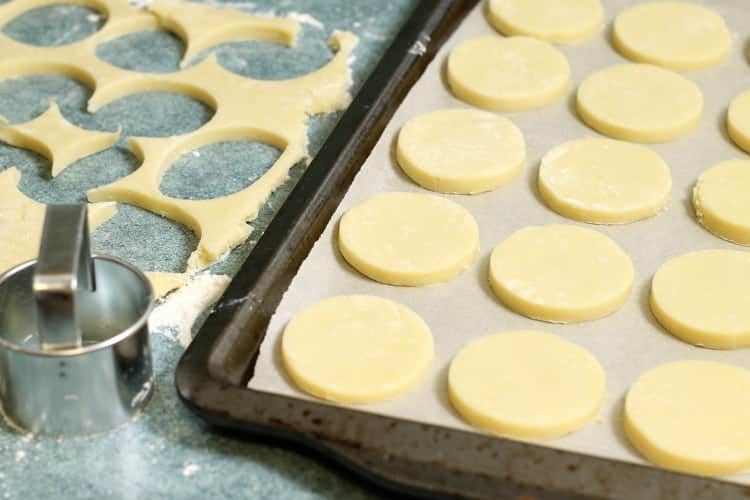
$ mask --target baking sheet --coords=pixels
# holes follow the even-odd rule
[[[430,373],[415,391],[389,402],[355,407],[368,412],[476,432],[456,415],[447,397],[446,376],[449,362],[464,345],[481,336],[516,329],[533,329],[558,334],[588,349],[600,360],[608,375],[607,397],[599,420],[570,435],[541,442],[551,447],[633,462],[645,463],[623,437],[620,418],[623,396],[640,374],[663,363],[687,359],[707,359],[750,368],[750,350],[712,351],[687,345],[666,333],[652,317],[648,304],[650,280],[657,268],[671,257],[691,251],[710,248],[742,248],[712,236],[696,222],[690,201],[692,187],[702,171],[721,161],[746,156],[729,140],[724,129],[725,111],[732,98],[750,86],[750,69],[745,53],[750,35],[750,13],[745,0],[698,1],[722,13],[733,35],[733,51],[722,67],[685,74],[702,88],[705,99],[704,116],[698,129],[680,140],[652,147],[671,165],[674,197],[666,210],[654,218],[623,226],[594,226],[567,220],[546,207],[535,191],[538,164],[543,154],[564,141],[597,135],[577,118],[574,107],[575,88],[584,78],[600,68],[625,61],[609,44],[611,21],[623,9],[638,2],[631,0],[604,1],[608,25],[598,36],[579,44],[561,47],[571,65],[573,84],[565,99],[540,110],[505,114],[522,129],[527,143],[526,169],[510,184],[490,193],[472,196],[444,195],[470,210],[480,226],[481,253],[474,265],[449,283],[417,288],[396,287],[375,283],[354,271],[338,254],[335,243],[335,225],[343,212],[374,193],[386,191],[428,192],[406,178],[394,161],[392,151],[397,130],[411,118],[434,109],[469,106],[452,97],[444,84],[441,73],[448,52],[464,39],[495,32],[484,18],[483,3],[472,12],[438,54],[394,116],[328,226],[301,267],[270,323],[249,388],[305,399],[310,399],[287,380],[279,360],[279,339],[285,325],[296,312],[321,299],[340,294],[371,294],[393,299],[414,309],[431,326],[437,351]],[[508,310],[493,296],[487,281],[489,255],[496,244],[521,227],[552,223],[574,224],[597,229],[618,242],[633,259],[636,275],[633,292],[626,305],[608,318],[580,324],[555,325],[528,319]],[[750,472],[728,478],[734,482],[750,485]]]

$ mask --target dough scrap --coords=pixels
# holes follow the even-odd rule
[[[430,367],[433,357],[433,338],[427,325],[414,311],[398,303],[378,297],[361,295],[331,297],[308,307],[295,315],[285,328],[281,342],[281,354],[285,369],[296,385],[306,392],[323,399],[344,403],[368,403],[389,399],[409,391],[421,380]]]
[[[64,169],[77,160],[104,150],[116,143],[120,135],[120,131],[113,133],[94,131],[82,129],[68,122],[61,113],[56,103],[51,101],[48,110],[36,118],[23,124],[9,125],[5,123],[0,124],[0,140],[16,147],[32,150],[46,157],[52,162],[51,173],[52,177],[56,176]]]
[[[705,250],[689,253],[673,258],[661,266],[654,276],[652,283],[650,301],[652,312],[661,325],[673,335],[684,341],[699,346],[717,349],[731,349],[750,346],[750,252],[730,250]]]
[[[489,0],[487,12],[490,23],[499,31],[507,36],[522,35],[534,37],[553,43],[574,43],[590,37],[600,29],[604,22],[603,10],[600,0]]]
[[[716,235],[729,241],[744,245],[750,245],[750,160],[729,160],[714,166],[701,175],[693,191],[693,203],[699,222],[710,231]]]
[[[491,113],[468,109],[445,109],[427,113],[412,119],[404,125],[398,136],[396,151],[398,163],[405,173],[421,186],[438,192],[468,194],[493,190],[507,183],[522,170],[525,157],[525,143],[521,131],[509,120]]]
[[[0,172],[0,240],[5,244],[0,256],[0,275],[17,265],[37,257],[40,244],[45,213],[45,205],[25,196],[17,187],[22,175],[16,168],[12,167]],[[156,297],[161,297],[186,283],[189,275],[180,273],[145,272],[153,287]],[[101,202],[88,204],[89,228],[91,232],[115,215],[117,210],[115,202]]]
[[[548,438],[560,436],[578,430],[596,417],[604,400],[606,382],[604,370],[594,356],[578,345],[551,334],[531,331],[512,331],[483,337],[472,342],[460,351],[450,364],[448,379],[450,400],[457,411],[470,423],[480,428],[497,434],[526,438]]]
[[[554,225],[532,226],[519,230],[496,246],[491,255],[489,277],[491,287],[500,300],[510,309],[529,318],[558,323],[578,322],[600,318],[613,313],[625,303],[630,293],[634,277],[634,269],[630,258],[616,243],[601,233],[578,226]]]
[[[252,15],[219,5],[209,5],[193,3],[186,7],[186,2],[179,0],[159,0],[149,5],[148,10],[157,15],[162,27],[178,35],[186,44],[185,50],[180,66],[184,68],[192,59],[202,51],[220,44],[251,39],[269,41],[289,46],[295,46],[300,28],[299,23],[291,19],[273,18]]]
[[[618,15],[613,24],[613,42],[617,50],[629,59],[638,62],[649,63],[676,70],[690,70],[711,67],[719,64],[727,58],[731,47],[731,35],[723,18],[714,11],[697,4],[688,2],[662,1],[639,4],[629,8]]]
[[[328,64],[302,77],[280,81],[263,81],[239,76],[221,67],[213,55],[183,71],[165,74],[143,74],[116,67],[96,58],[96,45],[131,32],[172,27],[178,36],[195,37],[184,41],[193,53],[221,41],[241,39],[273,39],[293,44],[300,25],[294,20],[265,18],[190,2],[152,6],[160,16],[131,7],[126,0],[84,0],[108,18],[101,31],[81,41],[59,47],[39,47],[22,44],[0,33],[0,79],[38,73],[57,73],[79,80],[94,90],[87,109],[92,113],[105,104],[133,93],[148,91],[178,92],[200,100],[215,109],[214,117],[201,128],[188,134],[163,138],[132,138],[129,143],[143,164],[131,175],[89,192],[89,201],[119,201],[136,205],[186,225],[199,236],[200,242],[188,260],[188,271],[194,272],[207,267],[247,238],[253,229],[246,222],[254,219],[270,194],[288,178],[288,171],[294,164],[307,159],[306,123],[310,115],[330,112],[345,108],[351,100],[348,90],[351,84],[349,59],[358,40],[352,33],[335,32],[329,41],[337,52]],[[208,200],[185,200],[164,196],[159,189],[162,174],[182,154],[205,145],[226,140],[255,140],[273,145],[284,151],[267,172],[250,186],[231,195]],[[0,5],[0,27],[27,10],[54,2],[50,0],[15,0]],[[207,16],[227,21],[220,27],[206,25]]]
[[[553,149],[543,157],[539,171],[538,184],[540,194],[547,204],[560,215],[579,221],[604,224],[620,224],[633,222],[654,215],[669,202],[672,184],[669,167],[657,153],[646,147],[621,141],[599,138],[586,138],[567,142]]]
[[[727,127],[728,133],[735,144],[745,151],[750,153],[750,90],[742,93],[732,100],[727,113]]]
[[[666,468],[702,475],[726,475],[739,472],[750,467],[750,435],[747,431],[747,423],[750,418],[750,371],[734,366],[708,361],[691,360],[671,363],[657,367],[643,374],[630,389],[626,397],[624,415],[624,429],[630,443],[649,460]]]
[[[434,195],[410,193],[393,192],[374,195],[347,211],[341,218],[338,229],[338,247],[342,255],[354,268],[371,279],[391,285],[418,286],[448,281],[469,267],[479,252],[479,232],[477,224],[470,212],[454,202]]]
[[[653,65],[627,63],[608,67],[592,74],[581,83],[577,95],[577,110],[584,122],[592,128],[610,137],[637,142],[651,143],[668,142],[686,134],[699,123],[703,109],[703,97],[700,90],[694,83],[678,74]]]
[[[505,38],[491,35],[466,40],[453,49],[448,58],[446,74],[450,89],[460,99],[473,105],[493,110],[515,111],[543,107],[560,99],[569,88],[570,76],[570,67],[564,54],[548,43],[533,38],[520,36]]]
[[[40,244],[46,206],[24,195],[17,187],[21,177],[20,171],[13,166],[0,172],[0,239],[3,243],[3,249],[0,253],[0,273],[4,273],[13,267],[24,262],[36,258]],[[88,206],[89,227],[92,232],[116,213],[116,204],[112,202],[93,203]]]

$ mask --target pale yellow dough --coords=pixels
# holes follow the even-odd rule
[[[37,258],[45,213],[45,205],[25,196],[17,187],[21,174],[16,168],[12,167],[0,172],[0,242],[3,242],[3,249],[0,253],[0,275],[18,264]],[[147,272],[146,274],[154,288],[155,296],[160,297],[181,286],[187,282],[188,275],[180,273],[157,273]],[[89,204],[89,227],[91,232],[115,215],[117,210],[115,201]]]
[[[728,132],[732,140],[743,150],[750,153],[750,91],[746,91],[734,98],[729,107],[727,117],[727,126]]]
[[[662,265],[653,278],[650,298],[651,308],[656,318],[670,333],[687,342],[700,346],[718,349],[731,349],[750,346],[750,252],[730,250],[705,250],[685,254],[674,258]]]
[[[619,309],[626,301],[630,293],[634,277],[634,269],[630,258],[615,242],[602,234],[592,230],[570,225],[530,226],[518,231],[496,246],[490,260],[489,281],[494,292],[505,305],[520,314],[535,319],[560,323],[578,322],[603,317]]]
[[[398,136],[396,151],[398,163],[405,173],[421,186],[438,192],[468,194],[493,190],[509,182],[522,170],[525,157],[525,144],[522,133],[511,121],[488,112],[468,109],[445,109],[424,114],[412,119],[404,125]]]
[[[389,399],[407,392],[421,380],[430,367],[434,353],[432,334],[424,321],[412,310],[395,302],[374,296],[352,295],[329,298],[308,307],[296,314],[285,328],[281,342],[281,356],[287,373],[299,388],[319,398],[344,403],[368,403]]]
[[[523,35],[530,36],[554,43],[571,43],[580,41],[593,35],[602,27],[604,20],[602,5],[600,0],[489,0],[487,10],[489,21],[496,29],[506,35]]]
[[[347,211],[341,218],[338,229],[338,247],[343,257],[356,269],[373,280],[392,285],[418,286],[447,281],[465,270],[476,258],[479,248],[479,233],[477,223],[468,211],[456,203],[434,195],[393,192],[374,195]]]
[[[731,36],[723,18],[714,11],[695,3],[680,1],[645,2],[629,8],[618,15],[613,24],[613,42],[618,51],[633,61],[649,63],[677,70],[691,70],[718,65],[728,57],[731,46]]]
[[[455,47],[448,57],[446,76],[452,92],[460,99],[476,106],[494,110],[524,110],[542,107],[560,99],[568,89],[570,80],[570,67],[564,54],[548,43],[533,38],[520,36],[506,38],[490,35],[467,40]]]
[[[2,242],[2,251],[0,251],[0,274],[17,265],[36,258],[38,253],[45,212],[45,205],[25,196],[17,187],[22,174],[13,166],[0,172],[0,242]],[[116,204],[112,202],[90,204],[88,207],[89,213],[89,227],[92,232],[116,213]]]
[[[580,85],[577,95],[577,110],[584,122],[595,130],[614,138],[637,142],[652,143],[668,142],[686,134],[699,123],[703,110],[703,97],[699,88],[691,81],[674,72],[648,64],[619,64],[599,71],[586,78]]]
[[[125,0],[84,0],[85,4],[98,10],[108,19],[101,30],[86,39],[63,46],[39,47],[26,45],[0,33],[0,79],[38,73],[57,73],[79,80],[93,90],[87,109],[93,112],[105,104],[133,93],[152,91],[178,92],[197,99],[216,109],[213,118],[199,130],[179,136],[162,138],[132,138],[129,143],[143,164],[131,175],[89,192],[89,201],[119,201],[139,206],[188,226],[200,237],[199,244],[188,260],[188,270],[192,272],[206,267],[246,239],[253,230],[247,222],[254,219],[272,192],[288,178],[288,170],[295,164],[307,159],[307,123],[309,116],[343,109],[349,104],[351,79],[348,63],[358,39],[351,33],[335,32],[329,42],[337,52],[329,63],[317,70],[301,77],[282,81],[263,81],[239,76],[221,67],[213,55],[182,71],[164,74],[143,74],[116,67],[97,58],[96,47],[101,43],[131,32],[166,28],[181,37],[187,46],[185,63],[199,51],[222,42],[249,39],[271,40],[292,46],[299,31],[299,23],[289,19],[265,18],[230,9],[190,2],[156,1],[150,7],[151,11],[136,9]],[[250,140],[268,143],[282,150],[280,157],[262,177],[249,186],[231,195],[208,200],[175,199],[162,194],[159,189],[162,174],[182,154],[209,144],[229,140]],[[53,0],[15,0],[0,5],[0,28],[27,10],[57,2]],[[61,155],[53,149],[49,156]]]
[[[545,155],[541,162],[538,180],[539,192],[547,204],[561,215],[579,221],[604,224],[620,224],[633,222],[654,215],[669,202],[672,186],[670,170],[664,161],[657,153],[646,147],[616,140],[597,138],[589,138],[567,142],[555,148]]]
[[[740,472],[750,467],[750,434],[746,428],[750,417],[750,371],[734,366],[708,361],[691,360],[675,362],[657,367],[643,374],[630,389],[626,397],[624,415],[624,428],[629,441],[650,461],[667,468],[700,475],[727,475]]]
[[[60,112],[56,103],[51,102],[47,111],[35,119],[25,123],[14,125],[0,124],[0,140],[14,146],[35,151],[49,159],[52,163],[51,172],[52,177],[56,176],[65,168],[80,158],[94,154],[110,147],[117,142],[120,132],[111,133],[92,131],[79,128],[66,120]]]
[[[693,203],[697,217],[701,224],[714,234],[729,241],[744,245],[750,245],[750,160],[731,160],[719,164],[711,168],[702,174],[693,190]]]
[[[453,406],[471,424],[496,434],[525,438],[548,438],[560,436],[578,430],[597,416],[605,396],[606,375],[596,358],[583,348],[554,335],[531,331],[515,331],[483,337],[472,342],[458,353],[450,365],[448,378],[449,394]]]

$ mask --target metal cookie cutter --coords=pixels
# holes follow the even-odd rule
[[[0,276],[0,402],[5,415],[16,425],[31,432],[58,435],[73,435],[100,432],[122,424],[140,411],[150,398],[152,386],[152,370],[147,319],[154,303],[153,291],[147,278],[136,268],[116,257],[90,255],[86,205],[51,205],[47,209],[38,259],[21,264]]]

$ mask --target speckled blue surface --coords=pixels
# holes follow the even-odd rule
[[[371,498],[376,492],[303,455],[266,443],[238,441],[214,434],[180,404],[173,387],[173,370],[183,350],[174,340],[157,333],[152,338],[157,388],[145,414],[134,422],[103,435],[59,440],[21,435],[0,424],[0,498],[232,498]],[[12,123],[24,122],[44,112],[50,99],[56,100],[67,119],[83,128],[112,131],[121,125],[124,139],[115,147],[77,162],[53,180],[49,176],[49,161],[33,153],[0,144],[0,170],[16,165],[22,173],[21,189],[31,197],[46,203],[83,201],[87,190],[124,176],[139,166],[123,140],[128,136],[166,136],[195,130],[210,118],[213,110],[186,96],[163,93],[146,93],[125,97],[90,115],[84,108],[91,91],[80,83],[59,76],[35,76],[0,81],[0,113]],[[290,49],[263,42],[238,42],[212,49],[226,69],[255,78],[280,79],[302,75],[324,64],[331,56],[326,41],[333,29],[354,31],[360,38],[353,67],[355,93],[414,6],[415,0],[309,0],[289,1],[257,0],[249,2],[231,2],[231,6],[254,12],[283,15],[293,12],[307,14],[324,24],[322,28],[305,23],[297,47]],[[224,195],[241,189],[259,177],[280,153],[272,147],[251,142],[238,141],[208,145],[177,160],[164,176],[160,189],[172,196],[199,199]],[[94,251],[121,256],[146,270],[181,271],[197,240],[188,229],[138,208],[120,204],[118,214],[94,233]],[[80,6],[54,5],[27,12],[3,28],[4,33],[23,42],[46,46],[69,43],[94,33],[104,21],[95,12]],[[141,32],[124,36],[98,47],[98,56],[113,64],[144,72],[177,71],[184,44],[166,32]],[[290,182],[274,194],[254,226],[256,230],[250,240],[213,268],[214,272],[234,273],[303,169],[295,166]],[[309,131],[312,152],[317,151],[341,115],[336,113],[311,119]]]

